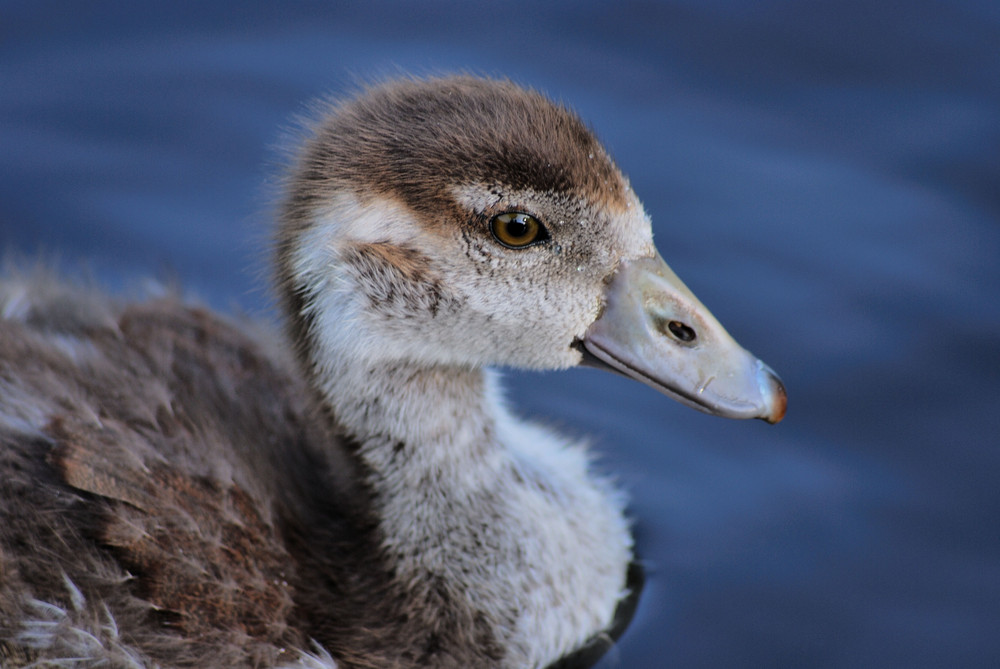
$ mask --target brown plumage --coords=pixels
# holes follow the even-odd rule
[[[303,440],[303,436],[288,432],[288,415],[301,415],[303,407],[292,404],[272,366],[268,368],[251,342],[217,319],[169,300],[116,309],[84,294],[85,301],[100,307],[102,321],[49,321],[48,304],[34,304],[24,321],[4,321],[0,347],[4,383],[12,385],[23,408],[10,404],[13,392],[5,395],[4,413],[24,416],[23,429],[9,419],[3,430],[2,533],[4,638],[18,638],[20,622],[43,614],[34,602],[45,602],[63,609],[51,622],[65,622],[65,644],[73,644],[73,636],[112,625],[131,637],[121,645],[153,646],[150,657],[183,661],[189,654],[175,638],[154,631],[159,627],[203,635],[205,647],[221,652],[257,636],[265,643],[247,645],[245,658],[273,663],[274,651],[267,646],[290,635],[281,619],[291,608],[290,588],[282,571],[288,559],[275,534],[271,518],[262,518],[255,503],[263,492],[246,483],[248,473],[223,470],[234,454],[207,453],[229,419],[246,430],[221,443],[241,443],[254,449],[253,438]],[[245,410],[248,393],[274,392],[273,411]],[[208,564],[227,573],[228,584],[205,572]],[[210,661],[224,665],[241,663],[228,652]],[[79,300],[81,296],[66,288],[59,301]],[[247,556],[239,555],[248,546],[258,549]],[[107,608],[108,620],[102,620],[101,601]],[[74,601],[73,587],[83,596]]]

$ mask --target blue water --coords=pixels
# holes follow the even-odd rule
[[[266,303],[254,265],[267,223],[267,190],[284,128],[310,98],[395,72],[471,71],[509,76],[573,105],[604,139],[647,206],[662,254],[738,340],[780,372],[790,391],[789,417],[778,427],[707,417],[674,404],[640,385],[589,370],[544,375],[508,374],[511,398],[522,411],[588,436],[632,497],[637,538],[651,577],[635,622],[603,667],[1000,667],[1000,6],[995,1],[829,2],[521,2],[500,6],[462,2],[347,3],[64,2],[0,2],[0,247],[24,254],[55,253],[66,267],[85,265],[118,291],[142,277],[178,278],[189,291],[217,306],[261,310]]]

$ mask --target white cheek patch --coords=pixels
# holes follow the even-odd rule
[[[405,206],[390,200],[380,199],[363,204],[351,194],[342,192],[336,194],[312,216],[311,225],[296,236],[291,268],[299,283],[308,287],[310,294],[315,295],[321,291],[337,287],[330,282],[339,274],[338,264],[342,250],[358,243],[386,243],[398,246],[414,246],[423,229]]]
[[[295,277],[313,277],[320,273],[336,259],[337,255],[336,231],[326,224],[314,224],[296,236],[292,258],[291,269]]]
[[[379,199],[363,204],[350,193],[341,192],[336,194],[313,214],[310,227],[298,235],[295,256],[295,270],[315,271],[337,256],[337,249],[354,244],[388,243],[397,246],[410,246],[424,230],[405,205],[386,199]]]
[[[319,210],[316,222],[335,230],[339,239],[347,243],[387,243],[399,246],[405,246],[412,242],[422,232],[422,228],[407,207],[397,202],[387,199],[376,199],[364,204],[360,203],[353,195],[342,193],[337,195],[330,207]]]
[[[314,318],[318,349],[312,353],[314,362],[321,369],[331,360],[352,356],[366,359],[384,354],[386,348],[384,339],[391,334],[383,321],[378,321],[379,329],[372,326],[370,309],[347,256],[360,246],[374,245],[417,250],[435,236],[432,231],[427,231],[414,215],[403,205],[388,199],[373,199],[363,203],[350,193],[338,192],[328,199],[327,204],[316,209],[307,227],[296,234],[291,251],[289,267],[292,283],[303,288],[307,296],[303,310]],[[405,342],[397,341],[392,350],[405,350]]]

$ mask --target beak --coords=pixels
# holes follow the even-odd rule
[[[640,381],[695,409],[730,418],[761,418],[772,424],[780,421],[786,412],[787,398],[783,383],[769,367],[738,345],[726,331],[658,255],[622,262],[606,287],[604,311],[588,329],[582,341],[583,364],[611,370]]]

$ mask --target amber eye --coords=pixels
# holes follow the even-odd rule
[[[490,229],[497,241],[510,248],[519,249],[543,241],[548,238],[547,232],[540,222],[534,217],[528,214],[519,212],[507,212],[496,216],[491,220]]]

